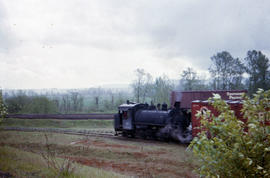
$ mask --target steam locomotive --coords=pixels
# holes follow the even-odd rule
[[[115,133],[131,137],[140,136],[144,138],[150,137],[160,139],[171,139],[178,140],[183,143],[189,143],[192,139],[192,133],[195,137],[199,131],[197,128],[200,124],[200,119],[196,118],[196,113],[204,108],[206,108],[217,114],[214,108],[209,105],[207,99],[215,94],[219,94],[223,100],[226,100],[227,102],[235,112],[237,117],[240,119],[242,118],[241,111],[241,105],[242,95],[248,92],[245,90],[218,90],[214,91],[172,91],[171,94],[170,104],[175,107],[171,109],[167,109],[167,105],[164,105],[161,110],[154,107],[150,107],[146,104],[133,103],[128,101],[118,107],[119,111],[114,117],[114,123]]]
[[[152,138],[166,140],[170,139],[177,140],[183,143],[188,143],[192,140],[190,125],[191,121],[190,120],[191,116],[184,110],[179,108],[181,102],[175,102],[174,108],[168,110],[167,105],[163,104],[162,106],[162,110],[157,109],[154,107],[149,107],[148,104],[134,103],[127,101],[127,103],[123,104],[118,107],[118,113],[114,115],[114,127],[116,135],[121,134],[128,137],[135,137]]]

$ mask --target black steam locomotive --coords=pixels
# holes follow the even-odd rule
[[[154,107],[148,106],[148,104],[144,104],[132,103],[128,101],[124,104],[123,104],[118,107],[119,112],[114,117],[114,127],[116,135],[121,134],[124,136],[134,137],[137,136],[145,138],[149,138],[164,139],[164,140],[171,139],[177,140],[183,143],[187,143],[192,139],[191,132],[189,128],[190,124],[190,114],[179,108],[180,104],[179,102],[176,102],[174,108],[167,110],[166,105],[163,105],[162,110],[159,110]]]

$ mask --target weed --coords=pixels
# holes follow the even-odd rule
[[[56,173],[57,177],[68,177],[74,174],[75,168],[74,164],[73,166],[73,161],[67,158],[62,161],[58,160],[56,151],[53,150],[50,143],[49,142],[48,135],[46,134],[44,134],[45,140],[45,152],[42,152],[41,155],[42,157],[45,161],[48,167],[49,168],[53,170]]]

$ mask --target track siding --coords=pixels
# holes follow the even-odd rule
[[[93,136],[111,137],[115,137],[114,131],[109,131],[98,130],[100,131],[94,130],[89,130],[85,129],[79,130],[70,129],[54,128],[44,128],[26,127],[5,127],[1,128],[1,131],[15,131],[32,132],[47,132],[56,133],[69,134],[76,135]]]
[[[105,120],[112,120],[114,116],[114,114],[8,114],[7,117],[8,118],[29,119],[52,119],[69,120],[86,120],[90,119]]]

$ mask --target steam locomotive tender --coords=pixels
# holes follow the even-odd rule
[[[144,104],[132,103],[127,101],[127,103],[123,104],[118,107],[118,114],[115,114],[114,119],[114,127],[116,135],[121,134],[124,136],[128,136],[133,137],[137,136],[145,138],[170,139],[178,140],[183,143],[191,141],[191,133],[188,128],[190,124],[190,115],[185,112],[179,108],[181,102],[176,102],[174,108],[168,111],[166,107],[161,108],[163,110],[157,110],[152,108],[147,105],[149,104]]]

